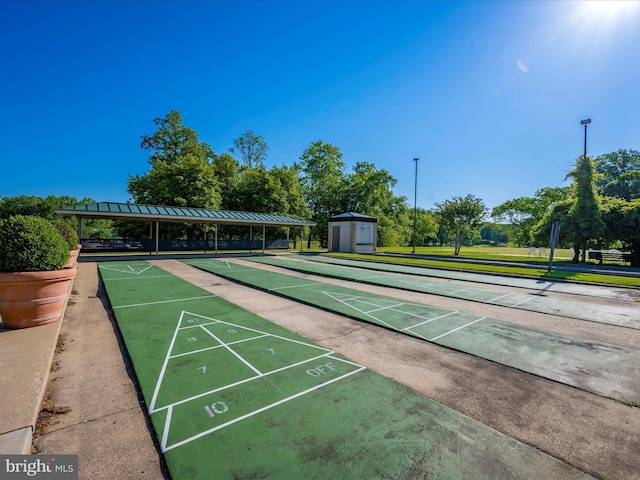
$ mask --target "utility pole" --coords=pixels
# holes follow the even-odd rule
[[[412,250],[412,254],[415,254],[416,248],[416,239],[417,217],[417,173],[419,157],[418,159],[417,157],[412,160],[415,162],[415,175],[414,194],[414,198],[413,233],[413,237],[412,242],[413,246]]]

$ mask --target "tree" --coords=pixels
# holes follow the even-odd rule
[[[238,138],[233,140],[234,147],[229,148],[229,152],[237,156],[239,156],[244,163],[244,165],[251,168],[263,166],[268,154],[269,148],[262,136],[255,134],[252,130],[247,130]]]
[[[516,231],[515,242],[519,245],[526,245],[530,243],[530,230],[536,220],[535,215],[536,206],[534,197],[519,197],[518,198],[507,201],[493,208],[491,213],[491,217],[498,222],[505,222],[512,226]]]
[[[408,239],[412,233],[410,226],[410,220],[409,211],[402,212],[397,212],[393,215],[380,214],[377,218],[377,240],[378,246],[391,246],[406,245]]]
[[[153,121],[158,127],[154,135],[142,137],[141,147],[152,152],[147,162],[152,166],[149,172],[142,176],[128,176],[128,191],[137,203],[148,203],[207,208],[216,208],[220,203],[220,193],[211,162],[215,158],[215,154],[209,145],[199,141],[197,133],[189,127],[184,126],[179,112],[173,110],[163,118],[157,118]]]
[[[406,216],[406,198],[395,196],[392,189],[398,181],[385,169],[377,169],[374,164],[367,162],[357,162],[351,173],[343,177],[337,193],[339,200],[338,213],[342,212],[351,211],[360,213],[378,218],[378,246],[386,246],[404,244],[405,242],[403,225],[408,225],[408,220]],[[385,232],[389,229],[395,232]],[[379,220],[384,217],[384,222]]]
[[[496,222],[507,223],[513,226],[515,230],[515,234],[512,241],[521,246],[531,244],[533,240],[531,233],[532,229],[555,204],[565,199],[572,194],[572,187],[567,187],[548,187],[540,189],[536,191],[534,197],[521,197],[507,201],[493,208],[491,215]]]
[[[416,236],[418,241],[417,244],[423,244],[426,242],[430,242],[434,244],[437,239],[438,227],[439,227],[437,219],[434,213],[428,210],[421,208],[416,208]]]
[[[294,165],[298,172],[304,199],[311,213],[311,220],[317,224],[312,228],[308,243],[309,248],[312,234],[318,238],[322,246],[327,246],[328,237],[328,218],[333,214],[338,214],[340,190],[344,176],[343,171],[344,163],[342,159],[342,154],[338,148],[321,140],[317,140],[304,150],[300,158],[300,162]]]
[[[8,218],[13,215],[36,216],[51,220],[59,217],[54,213],[57,208],[64,206],[72,206],[80,204],[92,204],[97,202],[94,199],[86,198],[79,200],[73,197],[67,196],[58,196],[50,195],[44,198],[35,196],[26,196],[21,196],[0,198],[0,219],[4,218]],[[84,238],[112,238],[114,234],[114,222],[111,220],[95,218],[85,218],[83,221],[83,229],[82,233]],[[67,217],[63,219],[73,228],[77,229],[77,221],[75,218]]]
[[[353,172],[344,177],[340,188],[341,200],[340,209],[344,211],[351,211],[365,214],[366,215],[375,216],[382,212],[396,201],[393,194],[392,189],[398,181],[385,169],[378,170],[375,165],[368,162],[358,162],[353,168]]]
[[[573,233],[570,229],[567,219],[570,210],[574,202],[573,198],[569,198],[554,204],[550,207],[539,221],[531,228],[531,237],[534,242],[543,245],[548,245],[549,241],[553,222],[559,221],[561,226],[558,242],[558,246],[563,245],[573,245]],[[577,261],[578,251],[574,249],[574,261]]]
[[[304,198],[302,191],[302,187],[298,178],[298,173],[295,167],[285,166],[281,167],[273,167],[269,172],[272,177],[275,184],[279,186],[278,194],[283,200],[283,209],[279,211],[275,211],[272,213],[281,213],[304,219],[311,218],[311,213],[306,204]]]
[[[628,150],[621,149],[616,152],[605,154],[597,157],[593,162],[594,176],[594,185],[602,196],[621,198],[628,201],[636,198],[640,198],[640,152],[632,149]]]
[[[629,201],[617,198],[608,197],[603,199],[602,206],[602,218],[606,225],[605,241],[609,243],[616,241],[621,241],[623,249],[628,249],[631,253],[631,267],[640,267],[640,199],[636,199]]]
[[[573,204],[570,208],[564,228],[568,229],[573,239],[575,255],[574,260],[577,260],[577,250],[582,249],[582,262],[586,262],[586,250],[588,241],[598,239],[604,234],[605,226],[600,213],[600,206],[595,194],[593,184],[593,168],[590,159],[582,155],[577,159],[575,168],[566,176],[573,178],[575,196]]]
[[[157,128],[153,135],[149,136],[142,136],[141,147],[144,149],[152,152],[148,160],[149,164],[153,167],[157,162],[163,162],[169,165],[179,160],[188,154],[192,154],[197,159],[208,161],[213,159],[215,155],[213,151],[209,145],[203,142],[199,142],[198,135],[194,130],[182,124],[182,117],[178,111],[172,110],[163,118],[155,118],[153,121]]]
[[[510,242],[510,231],[513,227],[510,225],[498,224],[485,222],[480,230],[480,235],[483,242],[494,245],[501,245],[503,246]]]
[[[84,199],[80,202],[75,198],[67,196],[59,196],[50,195],[44,198],[36,196],[27,196],[23,195],[14,197],[4,197],[0,198],[0,218],[8,218],[15,215],[32,216],[36,216],[50,220],[56,218],[55,209],[64,206],[72,206],[81,203],[93,203],[96,201],[89,199]]]
[[[221,202],[220,190],[211,161],[215,159],[215,153],[206,143],[200,142],[195,131],[183,125],[179,112],[172,111],[164,118],[157,118],[153,121],[158,127],[154,135],[142,137],[141,147],[152,152],[147,162],[152,166],[146,175],[140,176],[128,176],[128,191],[137,203],[143,203],[217,209]],[[177,224],[173,225],[164,224],[162,228],[163,235],[168,236],[192,235],[196,232],[202,230],[201,226],[193,226]]]
[[[458,255],[464,239],[474,230],[482,225],[487,210],[482,200],[470,194],[465,197],[455,197],[440,203],[436,203],[436,208],[435,213],[441,226],[450,231],[454,238],[454,255]]]
[[[240,163],[227,153],[222,153],[214,158],[212,164],[214,175],[220,187],[221,202],[219,208],[226,210],[238,210],[237,193],[241,179],[240,174]]]

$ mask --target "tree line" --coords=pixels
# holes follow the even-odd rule
[[[343,156],[338,147],[320,140],[312,142],[292,165],[266,167],[269,149],[263,138],[250,130],[244,132],[227,152],[217,153],[206,143],[200,141],[197,132],[184,125],[179,111],[171,111],[164,118],[155,118],[156,131],[151,135],[142,137],[141,147],[150,153],[148,160],[150,168],[144,175],[128,176],[127,190],[135,203],[142,203],[290,215],[317,223],[309,232],[303,232],[301,227],[292,227],[291,237],[296,238],[304,235],[326,247],[328,238],[328,218],[332,215],[349,211],[354,211],[379,218],[379,244],[384,245],[410,244],[412,232],[411,211],[404,197],[394,195],[393,188],[398,181],[387,171],[367,162],[357,162],[350,172],[345,171]],[[207,225],[162,225],[161,235],[171,237],[203,238]],[[144,226],[119,221],[118,230],[130,237],[140,235]],[[238,227],[221,226],[219,234],[231,238],[247,234]],[[425,228],[432,227],[432,222],[421,219]],[[423,212],[422,216],[427,216],[431,213]]]
[[[458,196],[436,203],[433,210],[415,208],[415,215],[406,198],[392,193],[397,181],[387,170],[365,161],[356,162],[349,172],[339,148],[321,140],[313,141],[291,165],[265,167],[270,148],[261,136],[247,129],[226,152],[217,153],[206,143],[201,141],[196,131],[184,125],[181,114],[176,110],[153,120],[157,130],[141,137],[141,147],[148,152],[149,169],[144,175],[128,175],[127,191],[135,203],[279,214],[284,214],[313,221],[317,224],[309,232],[294,226],[290,232],[278,228],[272,235],[290,235],[292,239],[304,236],[326,247],[328,238],[328,217],[351,210],[378,218],[378,246],[453,244],[456,256],[462,245],[482,242],[503,245],[548,245],[551,224],[555,221],[561,222],[560,246],[573,247],[576,261],[591,247],[603,248],[618,247],[632,251],[632,266],[640,264],[640,153],[633,150],[621,150],[594,158],[580,156],[568,176],[572,181],[570,186],[541,188],[531,197],[520,197],[506,202],[488,211],[482,200],[472,195]],[[0,198],[0,219],[17,213],[51,217],[55,207],[79,203],[71,197],[48,197],[44,199],[23,196]],[[147,226],[140,222],[92,220],[85,229],[85,236],[144,238],[148,233]],[[165,238],[204,238],[212,227],[200,224],[162,224],[161,236]],[[229,239],[247,237],[246,231],[239,227],[221,226],[218,234]],[[79,202],[92,203],[89,198]],[[489,214],[494,222],[486,221]]]

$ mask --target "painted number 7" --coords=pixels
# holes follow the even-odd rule
[[[206,364],[205,366],[198,367],[195,369],[201,371],[203,375],[206,374]]]
[[[275,350],[272,348],[270,348],[265,351],[270,352],[274,355],[275,355]]]

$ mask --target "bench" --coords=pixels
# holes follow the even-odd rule
[[[547,250],[544,246],[538,249],[535,247],[528,247],[528,255],[529,257],[533,256],[538,257],[546,257],[547,255]]]
[[[612,262],[623,263],[627,263],[631,261],[631,253],[627,252],[623,252],[616,250],[601,250],[597,251],[593,250],[589,250],[588,255],[589,259],[599,261],[599,265],[603,263],[603,261]]]

